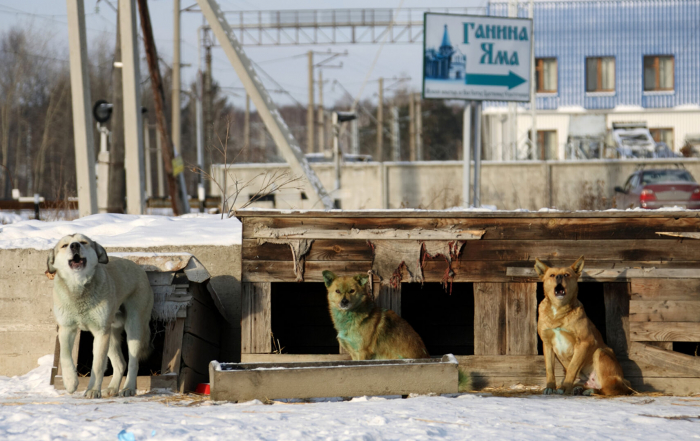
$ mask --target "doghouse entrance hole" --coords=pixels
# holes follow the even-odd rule
[[[148,359],[139,361],[139,369],[138,376],[148,376],[160,374],[165,336],[165,323],[161,321],[151,320],[150,324],[151,336],[151,351]],[[81,331],[80,336],[77,369],[78,375],[83,376],[90,375],[92,367],[93,355],[93,343],[94,339],[92,333],[88,331]],[[122,336],[122,352],[126,366],[128,366],[128,349],[126,341],[126,335],[123,331]],[[111,376],[113,372],[113,367],[109,361],[104,376]]]
[[[578,299],[583,306],[587,316],[591,320],[602,336],[603,340],[607,345],[606,334],[605,305],[604,298],[604,284],[595,282],[578,283]],[[543,283],[537,283],[537,302],[538,306],[544,298]],[[542,342],[538,333],[538,343],[537,348],[539,356],[543,354]]]
[[[401,315],[415,330],[421,337],[426,346],[428,351],[432,356],[450,353],[457,355],[474,355],[474,300],[472,283],[453,283],[452,293],[446,292],[441,283],[403,283],[401,287]]]
[[[329,313],[326,288],[324,283],[285,283],[271,283],[271,326],[273,337],[272,351],[290,354],[339,354],[339,347],[335,330]]]

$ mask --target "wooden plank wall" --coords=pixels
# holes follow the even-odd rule
[[[586,268],[650,267],[661,268],[700,268],[700,242],[655,234],[664,231],[697,231],[700,227],[700,219],[690,217],[673,217],[672,213],[667,217],[533,217],[475,218],[371,217],[243,217],[242,270],[242,282],[255,282],[295,281],[291,251],[286,244],[258,244],[255,234],[255,227],[302,229],[311,233],[318,230],[342,232],[352,230],[388,228],[406,230],[418,228],[429,229],[453,227],[457,229],[482,229],[486,231],[481,240],[467,240],[459,259],[453,263],[454,282],[509,282],[513,280],[505,274],[508,267],[533,267],[535,256],[552,265],[569,265],[582,254],[586,257]],[[322,281],[321,271],[328,269],[338,274],[366,273],[371,268],[372,252],[366,240],[342,239],[316,239],[306,257],[305,281]],[[446,263],[442,256],[426,260],[423,270],[426,282],[441,282],[445,273]],[[521,281],[537,282],[535,279]]]

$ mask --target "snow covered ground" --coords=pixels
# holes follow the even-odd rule
[[[86,400],[78,392],[72,396],[55,390],[48,384],[52,356],[39,359],[40,367],[21,377],[0,377],[0,439],[7,440],[96,440],[370,440],[497,439],[540,440],[549,439],[684,440],[700,438],[700,397],[661,397],[644,395],[611,399],[531,395],[520,397],[499,397],[474,393],[448,397],[422,397],[395,399],[358,397],[348,401],[329,400],[311,403],[276,403],[265,405],[256,401],[238,404],[211,402],[196,396],[184,397],[172,394],[148,394],[130,398]]]
[[[41,250],[50,249],[62,237],[68,234],[81,233],[100,243],[103,247],[146,247],[172,245],[216,245],[227,246],[241,243],[241,223],[235,218],[222,219],[221,215],[203,214],[189,214],[177,217],[172,217],[153,215],[97,214],[70,221],[45,222],[34,220],[27,220],[15,222],[8,225],[0,225],[0,249],[29,248]]]

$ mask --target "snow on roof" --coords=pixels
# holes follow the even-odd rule
[[[226,245],[241,244],[241,223],[235,218],[221,219],[221,215],[199,214],[189,214],[177,217],[148,215],[98,214],[71,221],[45,222],[34,220],[21,221],[8,225],[0,226],[0,249],[32,249],[43,250],[50,249],[63,236],[81,232],[105,247],[125,247],[142,248],[159,246]]]

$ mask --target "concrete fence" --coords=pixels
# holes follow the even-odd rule
[[[640,166],[648,168],[673,168],[680,164],[696,178],[700,178],[700,159],[676,160],[617,160],[482,162],[481,203],[506,210],[522,209],[535,210],[545,207],[568,210],[612,209],[615,195],[614,186],[623,186],[628,177]],[[348,163],[341,167],[341,189],[331,191],[331,195],[340,201],[341,209],[417,208],[432,209],[444,209],[463,205],[462,186],[462,161],[420,162]],[[251,184],[240,193],[235,205],[239,207],[260,188],[263,177],[290,170],[285,164],[244,164],[227,166],[227,186],[229,195],[234,192],[234,181]],[[295,188],[280,188],[272,197],[252,205],[266,208],[295,209],[323,208],[306,198],[302,190]],[[335,176],[333,164],[311,164],[326,189],[332,190]],[[224,165],[213,165],[211,174],[217,182],[223,183]],[[218,187],[213,184],[211,194],[220,195]]]

